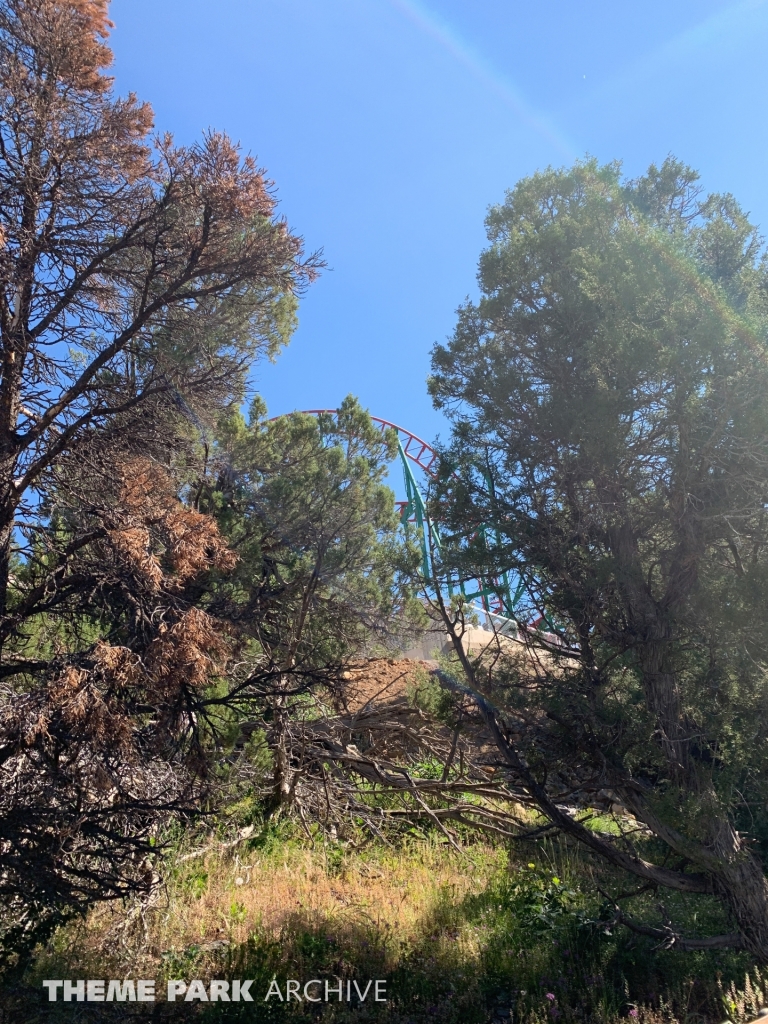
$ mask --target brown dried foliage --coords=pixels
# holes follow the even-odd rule
[[[61,589],[66,610],[70,585],[127,594],[141,612],[143,632],[126,631],[123,643],[100,640],[77,651],[62,651],[32,673],[35,684],[20,694],[7,687],[0,697],[0,898],[39,937],[39,929],[97,898],[116,898],[154,883],[140,867],[139,851],[150,852],[150,837],[170,813],[191,812],[200,794],[207,764],[197,728],[200,703],[209,679],[224,668],[231,646],[221,624],[186,598],[184,587],[211,568],[226,572],[236,561],[211,518],[184,506],[175,495],[170,473],[147,458],[124,463],[117,495],[103,497],[100,515],[119,525],[99,532],[64,565],[67,571],[51,578]],[[48,580],[48,601],[56,609],[57,592]],[[20,942],[15,924],[6,942]],[[105,558],[104,538],[117,558]]]
[[[61,52],[62,60],[50,69],[60,81],[79,91],[103,93],[109,89],[111,82],[102,72],[112,64],[112,54],[105,41],[113,24],[108,17],[108,0],[12,0],[4,5],[3,22],[21,44],[33,48],[39,48],[41,35],[48,36],[48,50]]]
[[[147,459],[133,459],[122,469],[120,502],[129,523],[110,531],[110,537],[118,550],[134,564],[156,592],[164,585],[178,586],[212,566],[225,572],[234,567],[238,557],[225,543],[213,519],[181,503],[173,492],[170,474],[160,466]],[[175,578],[170,578],[163,570],[159,554],[151,549],[153,538],[159,535],[165,542],[165,554]]]
[[[286,329],[282,299],[301,291],[321,266],[316,257],[303,257],[302,240],[274,218],[275,200],[265,174],[224,135],[211,131],[196,146],[176,147],[169,136],[152,142],[152,110],[132,95],[120,100],[111,93],[108,0],[0,0],[0,427],[0,902],[30,942],[29,923],[142,883],[133,863],[160,815],[195,794],[192,761],[200,719],[200,690],[228,655],[220,624],[199,607],[198,576],[230,569],[235,561],[212,520],[179,502],[169,474],[153,459],[175,465],[190,454],[199,436],[231,402],[241,400],[247,366],[256,355],[276,349]],[[24,571],[10,572],[16,555]]]
[[[222,664],[228,649],[214,620],[202,610],[193,608],[188,611],[171,627],[161,627],[160,635],[151,644],[145,657],[145,664],[152,680],[152,691],[166,700],[187,686],[200,691],[209,681],[212,675]]]
[[[0,577],[0,611],[4,606],[14,526],[34,530],[40,516],[29,492],[47,486],[64,459],[99,462],[114,429],[120,429],[123,454],[142,455],[150,442],[179,445],[179,413],[196,426],[214,421],[223,406],[240,397],[247,365],[259,352],[273,351],[284,328],[274,304],[281,295],[296,293],[315,277],[321,261],[303,258],[302,241],[274,218],[275,198],[263,171],[222,133],[209,132],[197,146],[177,147],[168,135],[151,144],[152,111],[133,96],[114,98],[105,68],[109,67],[107,4],[102,0],[14,0],[0,4],[0,233]],[[126,534],[123,542],[136,551],[143,545],[141,533]],[[182,534],[192,527],[176,523]]]

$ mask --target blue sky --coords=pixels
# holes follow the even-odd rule
[[[671,152],[698,169],[708,190],[732,192],[758,223],[768,228],[766,111],[768,107],[768,0],[642,0],[285,0],[112,0],[117,90],[134,91],[155,108],[157,129],[190,143],[209,127],[225,130],[258,158],[276,184],[282,212],[310,250],[322,248],[330,267],[301,302],[299,331],[276,364],[257,366],[254,379],[273,414],[304,408],[334,407],[351,391],[373,412],[430,439],[447,428],[425,394],[430,348],[450,334],[459,302],[475,291],[476,260],[484,244],[484,214],[518,179],[550,164],[558,166],[590,153],[602,160],[620,159],[631,176]]]

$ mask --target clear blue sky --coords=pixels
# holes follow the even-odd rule
[[[322,248],[330,268],[301,302],[299,332],[275,365],[259,365],[255,379],[272,413],[336,405],[348,393],[355,393],[370,410],[430,439],[446,428],[425,394],[431,346],[451,333],[457,305],[475,290],[476,261],[484,243],[484,213],[521,177],[545,166],[567,164],[588,153],[606,161],[619,158],[632,176],[671,152],[698,169],[707,189],[731,192],[768,229],[766,110],[768,106],[768,0],[727,3],[717,0],[175,0],[112,0],[118,91],[134,91],[154,105],[157,128],[189,143],[210,126],[225,130],[258,158],[277,186],[282,212],[311,249]]]

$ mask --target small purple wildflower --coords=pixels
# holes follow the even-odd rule
[[[629,1016],[634,1018],[638,1017],[638,1012],[636,1008],[633,1008],[629,1010]]]
[[[550,992],[551,993],[546,993],[545,998],[546,998],[551,1001],[555,1001],[556,997],[555,998],[555,994]]]

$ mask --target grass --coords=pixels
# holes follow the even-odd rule
[[[463,856],[433,837],[416,835],[396,848],[379,845],[362,849],[318,840],[313,845],[286,826],[256,835],[229,852],[218,849],[184,860],[180,850],[153,907],[101,907],[84,921],[61,930],[40,955],[20,986],[6,992],[6,1006],[14,1006],[13,1023],[150,1019],[139,1005],[43,1004],[39,998],[42,978],[157,977],[159,993],[168,978],[253,978],[254,1004],[155,1004],[151,1019],[211,1022],[367,1021],[394,1024],[477,1024],[506,1021],[526,1024],[637,1021],[641,1024],[714,1024],[728,1017],[746,1022],[763,1001],[763,982],[745,955],[732,953],[677,954],[610,926],[594,888],[596,868],[570,847],[543,842],[511,856],[501,847],[475,842]],[[264,1001],[273,978],[285,994],[286,979],[357,980],[362,991],[369,979],[386,979],[388,1002],[359,1004]],[[692,928],[716,925],[716,908],[705,908]],[[653,915],[652,900],[635,909]]]

